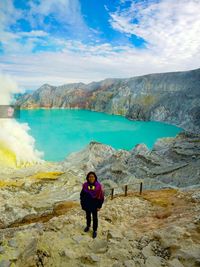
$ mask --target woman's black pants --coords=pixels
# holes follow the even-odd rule
[[[98,223],[97,209],[92,211],[86,210],[86,216],[87,226],[90,227],[91,225],[91,214],[92,212],[93,220],[93,231],[97,231]]]

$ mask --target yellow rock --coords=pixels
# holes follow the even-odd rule
[[[0,166],[9,167],[16,167],[16,157],[15,153],[2,142],[0,142]]]
[[[0,180],[0,188],[10,186],[21,187],[23,185],[24,181],[20,181],[16,180],[17,181],[7,180]]]
[[[54,180],[59,179],[57,178],[65,172],[38,172],[38,173],[29,177],[29,178],[34,179],[50,179]]]
[[[37,163],[38,162],[31,161],[33,162],[23,161],[17,161],[17,158],[15,152],[11,150],[8,146],[1,141],[0,142],[0,167],[7,167],[19,169],[25,167],[31,166]]]
[[[160,206],[165,207],[171,206],[174,200],[173,199],[177,192],[177,190],[175,189],[163,189],[161,190],[147,191],[143,193],[142,198],[151,202],[152,204]]]

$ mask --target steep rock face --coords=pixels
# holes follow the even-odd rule
[[[100,143],[95,141],[91,141],[84,149],[78,152],[74,152],[69,155],[63,162],[61,162],[62,167],[65,169],[73,167],[73,168],[83,170],[84,172],[95,171],[96,167],[102,162],[103,162],[105,158],[108,158],[114,153],[115,149],[110,146],[104,145]]]
[[[135,172],[137,176],[148,179],[150,178],[161,181],[164,183],[174,185],[180,187],[195,185],[199,184],[200,180],[200,136],[198,135],[190,134],[183,132],[172,138],[162,138],[157,141],[151,151],[147,151],[144,153],[138,152],[135,157],[131,156],[128,162],[130,172]]]
[[[174,124],[193,132],[200,132],[200,69],[190,71],[158,74],[153,74],[126,79],[108,79],[98,82],[93,82],[87,85],[82,83],[69,84],[61,86],[55,87],[48,85],[44,85],[40,88],[31,94],[23,96],[17,100],[17,104],[24,108],[54,107],[65,108],[80,108],[122,115],[130,119],[139,120],[151,120],[162,121]]]
[[[79,169],[85,172],[90,171],[93,167],[100,178],[111,180],[120,184],[135,182],[137,182],[141,179],[143,180],[146,187],[153,188],[157,188],[167,186],[185,187],[195,185],[199,185],[200,181],[200,135],[183,132],[172,138],[160,138],[155,144],[152,150],[148,149],[145,144],[136,145],[132,150],[117,150],[113,149],[109,146],[95,142],[91,142],[84,150],[72,154],[63,161],[61,165],[64,171],[69,167]]]

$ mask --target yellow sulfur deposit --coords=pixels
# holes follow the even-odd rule
[[[7,180],[0,180],[0,188],[4,187],[8,187],[6,186],[11,187],[9,186],[21,187],[23,185],[24,181],[20,181],[16,180],[17,181]]]
[[[17,157],[14,151],[11,150],[6,144],[1,141],[0,142],[0,168],[1,166],[3,167],[20,168],[31,166],[37,163],[38,162],[31,161],[27,161],[17,160]]]
[[[157,191],[159,190],[145,192],[143,193],[142,198],[151,202],[152,204],[164,207],[168,207],[172,205],[173,205],[174,197],[176,196],[177,192],[177,190],[175,189],[164,189]]]
[[[59,176],[63,174],[63,172],[38,172],[38,173],[29,177],[29,178],[34,179],[49,179],[54,180],[58,179]]]
[[[3,142],[0,142],[0,166],[15,167],[16,167],[16,156],[14,152],[7,147],[5,146]]]

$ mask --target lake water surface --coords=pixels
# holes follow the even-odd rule
[[[82,149],[91,141],[97,141],[111,146],[117,149],[125,149],[129,150],[139,143],[145,143],[151,149],[157,139],[163,137],[172,137],[179,133],[182,129],[175,126],[164,123],[156,122],[133,121],[121,116],[106,114],[102,112],[96,112],[87,110],[55,109],[38,109],[36,110],[21,110],[19,122],[27,122],[30,128],[29,133],[34,137],[36,142],[35,145],[37,149],[44,152],[44,160],[57,161],[63,160],[72,152],[78,151]]]

